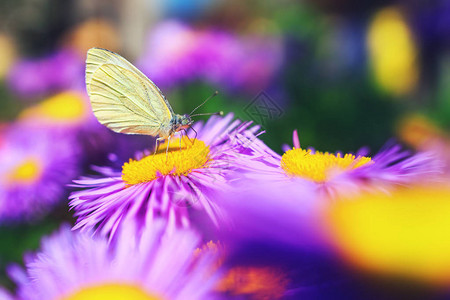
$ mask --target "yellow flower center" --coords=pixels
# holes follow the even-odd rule
[[[129,163],[125,163],[122,168],[122,178],[128,185],[132,185],[151,181],[161,176],[167,175],[178,176],[187,175],[195,169],[206,168],[211,161],[209,146],[206,146],[204,142],[200,140],[192,140],[192,143],[185,135],[181,140],[181,150],[180,147],[180,139],[171,139],[167,153],[166,152],[168,141],[160,145],[157,153],[148,155],[140,160],[136,160],[130,159]]]
[[[14,168],[10,173],[7,180],[11,183],[29,183],[33,182],[39,178],[42,172],[42,168],[40,162],[33,158],[29,158]]]
[[[83,119],[87,116],[88,108],[83,98],[83,96],[75,92],[63,92],[47,99],[38,105],[25,110],[20,116],[21,119],[26,119],[32,117],[37,117],[51,119],[55,121],[75,122]]]
[[[120,300],[124,299],[143,300],[162,300],[162,298],[154,295],[149,294],[141,288],[142,287],[126,284],[115,284],[111,283],[98,286],[93,286],[82,289],[71,295],[67,297],[62,298],[62,300]]]
[[[306,178],[318,182],[323,182],[327,180],[331,171],[336,170],[355,169],[371,161],[371,158],[367,157],[356,157],[351,154],[346,154],[342,158],[340,154],[335,155],[327,152],[323,153],[317,151],[313,154],[311,150],[306,150],[298,148],[294,148],[284,153],[281,160],[281,166],[288,175]]]
[[[389,195],[384,193],[364,194],[357,197],[333,202],[327,208],[323,216],[324,223],[332,241],[348,261],[364,269],[422,280],[435,284],[450,285],[450,189],[431,187],[426,188],[416,187],[415,188],[398,190]]]

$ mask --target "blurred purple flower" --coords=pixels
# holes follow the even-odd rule
[[[92,112],[89,100],[83,91],[76,90],[66,90],[53,95],[36,104],[24,109],[18,117],[18,123],[25,128],[39,128],[43,130],[51,131],[61,135],[71,135],[83,149],[84,158],[89,162],[98,161],[98,156],[107,153],[114,144],[114,134],[104,126],[99,123]]]
[[[232,121],[234,115],[230,114],[223,118],[212,116],[205,125],[199,122],[193,126],[199,134],[192,144],[186,136],[182,141],[183,149],[179,149],[181,142],[172,139],[170,151],[166,154],[166,145],[161,145],[157,154],[148,151],[137,155],[137,159],[124,164],[121,171],[107,167],[96,167],[95,170],[102,174],[98,177],[85,177],[75,181],[75,187],[83,188],[83,190],[72,193],[70,205],[78,218],[75,228],[90,229],[94,228],[105,235],[114,233],[123,221],[130,219],[142,226],[146,226],[159,217],[168,219],[169,232],[177,227],[186,227],[190,225],[187,206],[203,210],[215,224],[223,217],[213,198],[216,193],[223,193],[228,185],[228,180],[236,177],[232,161],[239,158],[238,152],[245,152],[246,148],[236,143],[235,135],[253,136],[259,127],[248,128],[248,124],[242,124],[239,120]]]
[[[75,87],[78,88],[84,84],[84,61],[76,54],[68,50],[60,50],[46,57],[37,59],[24,59],[17,62],[10,72],[8,78],[9,85],[12,91],[25,98],[45,95],[52,92]]]
[[[0,288],[0,300],[15,300],[16,298],[7,290],[3,288]]]
[[[274,278],[282,278],[288,281],[287,285],[281,288],[283,294],[280,299],[408,299],[420,293],[419,299],[431,299],[430,295],[435,292],[419,282],[400,281],[397,277],[369,276],[367,272],[350,265],[342,257],[342,253],[336,250],[335,242],[327,232],[328,220],[324,212],[331,202],[320,201],[312,182],[293,178],[291,182],[273,183],[244,180],[227,193],[219,195],[215,200],[223,209],[231,226],[221,227],[219,236],[222,244],[226,246],[227,257],[224,258],[224,267],[232,270],[238,265],[241,269],[254,270],[251,279],[258,279],[258,269],[273,270]],[[258,287],[271,287],[272,281],[264,282],[271,277],[260,277],[261,281],[240,289],[241,292],[258,291]],[[367,225],[367,233],[383,234],[371,227],[371,213],[354,218],[364,220]],[[355,239],[339,237],[351,244]],[[370,248],[361,245],[366,251],[373,252]],[[350,230],[356,234],[360,233],[360,229]],[[413,230],[421,227],[414,226],[405,230]],[[417,209],[412,208],[413,214],[417,216]],[[403,201],[406,209],[408,201]],[[380,238],[372,238],[376,243]],[[413,253],[417,253],[417,249],[413,247]],[[357,210],[348,210],[349,214]],[[347,227],[353,228],[347,221]],[[402,224],[402,217],[398,223]],[[383,221],[382,214],[379,220]],[[387,238],[388,242],[393,238]]]
[[[3,141],[0,146],[0,223],[27,221],[40,217],[49,211],[56,205],[62,202],[65,196],[65,185],[69,183],[78,175],[78,165],[80,154],[78,146],[71,137],[42,130],[34,130],[16,125],[12,125],[4,133]]]
[[[242,247],[241,241],[247,241],[265,242],[283,247],[287,245],[298,248],[321,244],[321,238],[317,229],[318,212],[321,206],[317,199],[314,184],[303,180],[297,180],[295,186],[289,182],[280,183],[266,183],[259,181],[242,180],[229,193],[220,195],[217,201],[227,214],[227,220],[233,233],[229,236],[225,229],[226,236],[222,239],[237,247]]]
[[[175,21],[168,21],[160,24],[154,29],[149,37],[147,50],[141,58],[138,63],[142,71],[146,74],[156,83],[162,87],[168,87],[188,81],[201,80],[233,90],[242,90],[254,93],[267,88],[282,64],[282,45],[278,38],[256,36],[240,37],[228,32],[217,30],[196,30]]]
[[[73,231],[67,226],[63,226],[58,233],[43,239],[40,253],[25,256],[26,272],[16,265],[10,266],[9,273],[18,285],[17,294],[19,299],[27,300],[38,299],[107,299],[113,295],[118,299],[206,299],[220,275],[215,266],[215,255],[211,251],[200,256],[194,256],[194,250],[199,246],[200,238],[195,232],[188,230],[177,230],[169,237],[164,235],[164,224],[159,222],[141,232],[137,238],[135,229],[131,226],[123,226],[113,244],[109,244],[105,238],[95,237],[88,233]]]
[[[282,295],[281,299],[335,299],[329,295],[350,295],[358,289],[356,281],[349,276],[349,272],[339,264],[321,227],[320,211],[324,202],[318,201],[313,184],[299,180],[296,185],[287,182],[275,184],[244,180],[236,188],[231,190],[225,195],[219,195],[217,201],[224,210],[231,225],[226,227],[222,227],[219,236],[222,243],[227,246],[227,256],[224,262],[225,267],[232,269],[236,266],[243,268],[251,269],[264,267],[272,270],[273,274],[288,281],[288,284],[281,289]],[[261,281],[258,286],[270,286],[271,282]]]

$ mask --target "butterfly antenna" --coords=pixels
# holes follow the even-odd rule
[[[223,111],[218,111],[220,112],[210,113],[205,113],[190,115],[190,117],[200,116],[209,115],[218,115],[222,116],[224,114]]]
[[[208,101],[214,97],[220,92],[216,91],[203,102],[195,108],[194,109],[189,115],[192,116],[192,115],[196,110],[202,106]]]

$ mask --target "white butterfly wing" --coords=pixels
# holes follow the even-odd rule
[[[131,134],[159,135],[164,136],[168,134],[169,123],[173,115],[173,111],[159,89],[149,79],[130,63],[117,54],[103,49],[93,48],[88,51],[86,70],[86,85],[91,101],[93,111],[99,122],[116,132]]]

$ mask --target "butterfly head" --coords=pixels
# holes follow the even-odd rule
[[[173,132],[177,132],[181,130],[184,130],[190,127],[193,123],[193,122],[190,116],[186,114],[182,115],[177,114],[175,115],[174,115],[171,121],[171,125],[172,129]]]
[[[185,114],[184,114],[181,119],[181,126],[188,126],[192,125],[193,122],[190,116],[191,115]]]

